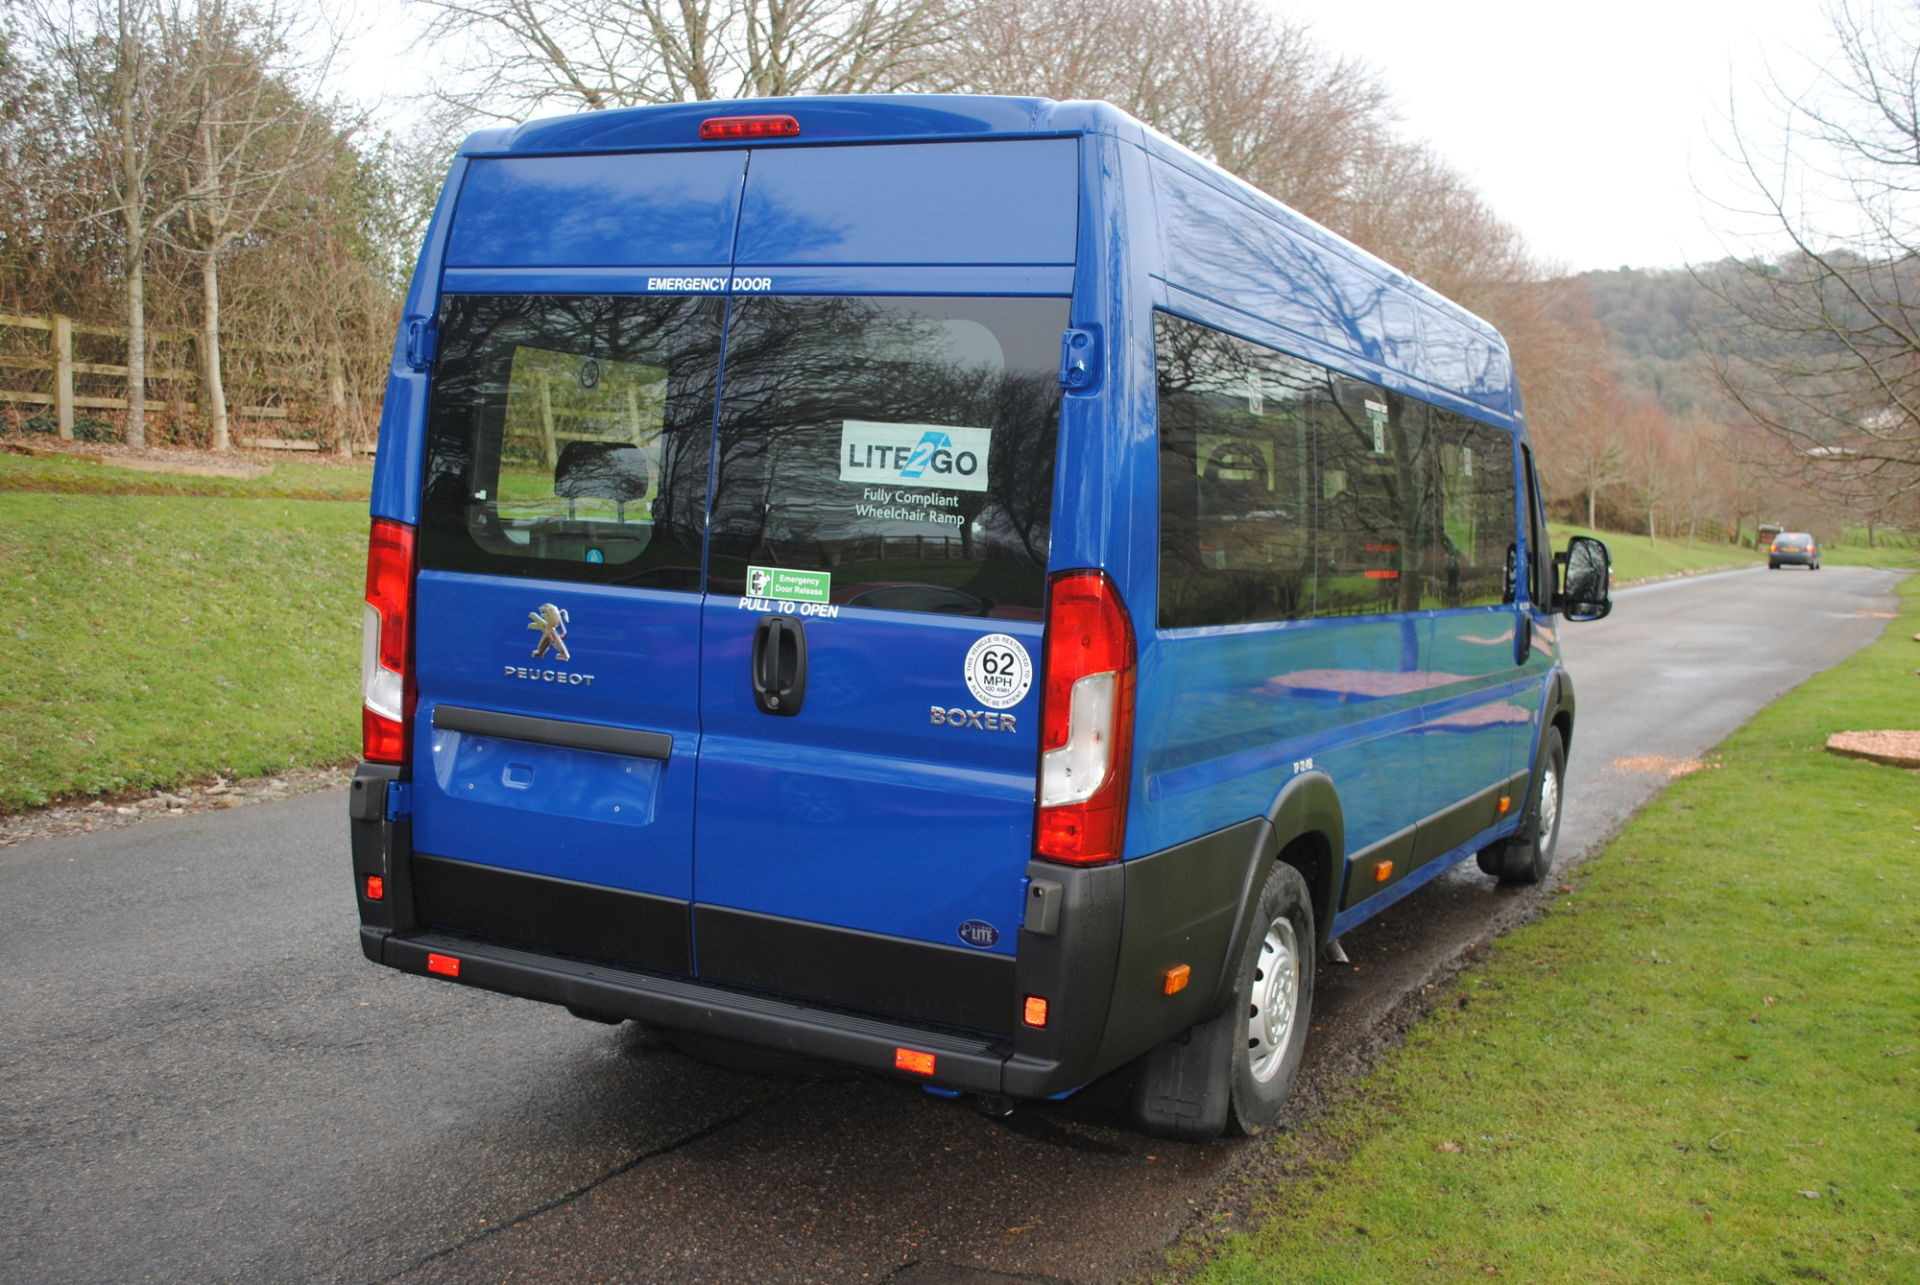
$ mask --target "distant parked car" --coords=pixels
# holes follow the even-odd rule
[[[1820,569],[1820,551],[1816,540],[1808,533],[1783,532],[1775,537],[1769,549],[1769,569],[1778,569],[1785,565],[1802,565],[1816,571]]]

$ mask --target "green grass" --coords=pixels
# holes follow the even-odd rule
[[[124,495],[224,497],[238,498],[259,497],[356,501],[364,504],[370,492],[371,461],[342,464],[297,457],[274,462],[266,474],[253,478],[208,477],[147,472],[77,458],[29,457],[0,452],[0,492],[60,493],[74,495]]]
[[[1654,542],[1645,536],[1593,530],[1560,524],[1549,524],[1555,549],[1564,550],[1569,536],[1576,535],[1594,536],[1607,544],[1613,560],[1615,586],[1681,574],[1764,564],[1764,555],[1749,549],[1701,539],[1689,547],[1685,541],[1663,537]]]
[[[1889,547],[1881,544],[1871,548],[1862,543],[1856,544],[1822,546],[1821,558],[1823,566],[1856,566],[1920,570],[1920,547]]]
[[[295,500],[0,493],[0,590],[7,607],[0,675],[0,812],[66,797],[179,784],[212,774],[253,775],[350,759],[358,751],[358,646],[367,518],[359,505]]]
[[[1873,647],[1784,697],[1727,742],[1702,771],[1679,780],[1582,869],[1541,921],[1506,936],[1309,1144],[1305,1175],[1267,1197],[1256,1231],[1230,1239],[1199,1275],[1205,1281],[1595,1280],[1600,1281],[1920,1281],[1920,791],[1912,774],[1826,753],[1828,733],[1920,723],[1920,580],[1906,581],[1901,615]]]

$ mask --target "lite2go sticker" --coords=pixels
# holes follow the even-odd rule
[[[970,648],[964,661],[964,678],[969,691],[980,704],[994,710],[1004,710],[1019,704],[1031,689],[1034,667],[1021,641],[1011,636],[997,633],[980,637]]]
[[[978,948],[989,948],[997,944],[1000,934],[997,928],[991,924],[980,920],[969,920],[960,924],[956,931],[960,939],[968,945]]]

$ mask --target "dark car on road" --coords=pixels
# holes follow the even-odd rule
[[[1800,565],[1816,571],[1820,569],[1820,551],[1816,540],[1808,533],[1783,532],[1775,537],[1769,549],[1769,569],[1776,569],[1789,565]]]

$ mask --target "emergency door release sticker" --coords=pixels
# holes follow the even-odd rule
[[[982,636],[970,648],[965,659],[964,674],[968,689],[977,701],[992,710],[1004,710],[1020,704],[1032,686],[1033,667],[1028,653],[1020,641],[1012,636],[997,633]]]
[[[826,572],[750,566],[747,575],[747,594],[756,598],[815,603],[829,602],[831,573]]]
[[[842,422],[839,471],[840,481],[873,485],[907,485],[984,493],[988,488],[988,463],[991,429],[846,420]]]

